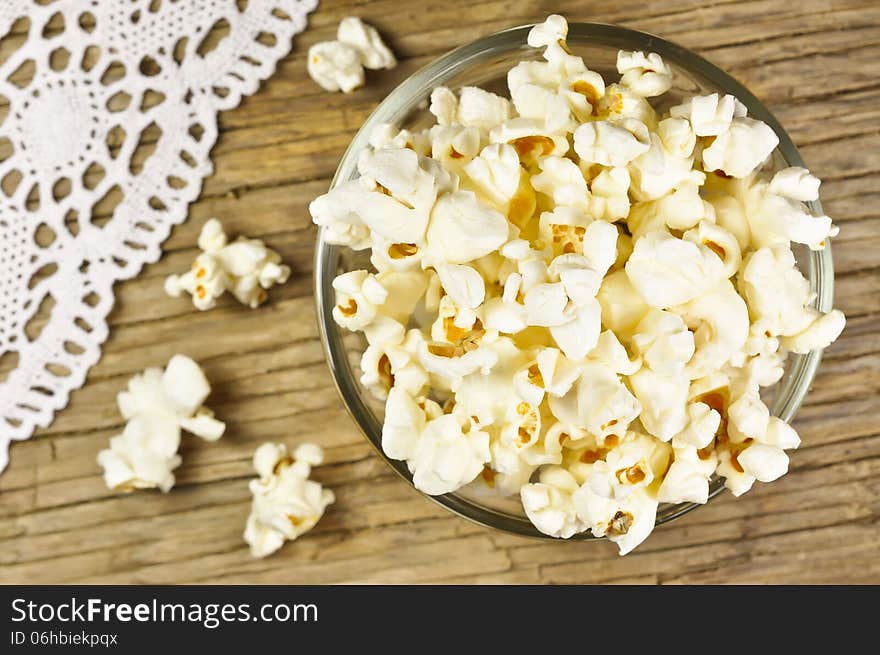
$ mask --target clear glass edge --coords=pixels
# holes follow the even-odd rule
[[[527,50],[526,37],[533,24],[501,31],[454,49],[416,72],[399,85],[379,104],[360,129],[345,152],[330,185],[330,189],[352,177],[356,169],[357,153],[367,146],[371,130],[380,123],[396,123],[405,118],[414,97],[427,98],[433,88],[482,57],[521,48]],[[323,230],[319,230],[314,257],[314,282],[317,323],[326,360],[336,387],[346,409],[366,439],[383,460],[412,486],[412,477],[404,462],[388,459],[381,447],[381,426],[361,396],[347,358],[341,335],[332,317],[332,281],[338,265],[339,247],[324,243]],[[683,47],[651,34],[613,25],[597,23],[572,23],[569,27],[569,39],[596,39],[614,47],[632,47],[632,40],[642,41],[641,49],[653,51],[682,67],[697,73],[738,98],[748,107],[749,114],[770,125],[779,137],[778,151],[790,166],[806,166],[791,139],[777,119],[745,86],[704,58]],[[478,506],[453,494],[435,496],[423,495],[448,510],[474,523],[522,536],[547,540],[554,538],[540,532],[525,518]],[[794,357],[787,381],[779,391],[774,403],[773,414],[786,421],[791,421],[800,407],[812,383],[821,361],[822,350]],[[822,312],[829,311],[833,305],[833,259],[830,244],[823,251],[810,251],[808,270],[811,287],[816,296],[815,306]],[[703,505],[694,502],[667,506],[658,516],[657,525],[665,524]],[[723,482],[714,480],[710,490],[710,500],[724,490]],[[824,214],[820,201],[808,203],[815,214]],[[581,540],[597,539],[587,531],[570,538]]]

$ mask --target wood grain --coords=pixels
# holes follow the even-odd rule
[[[420,2],[324,0],[274,77],[256,94],[220,118],[221,136],[212,154],[216,170],[188,219],[165,244],[165,257],[119,288],[103,358],[52,425],[11,449],[11,465],[0,478],[0,583],[422,583],[880,583],[880,230],[880,64],[880,7],[875,0],[674,0],[663,3],[525,0]],[[375,105],[407,75],[448,49],[501,28],[541,19],[549,10],[564,13],[571,19],[610,22],[653,32],[696,50],[736,76],[765,101],[789,131],[813,171],[821,177],[824,206],[843,229],[834,243],[837,305],[849,315],[848,329],[826,355],[813,389],[795,422],[804,440],[786,477],[736,500],[728,495],[656,532],[641,548],[623,559],[609,543],[546,543],[493,532],[448,514],[399,480],[370,449],[341,407],[318,343],[311,291],[311,259],[315,234],[305,206],[325,188],[348,141]],[[133,373],[183,351],[202,363],[215,388],[209,404],[228,425],[227,435],[214,445],[185,437],[177,485],[172,493],[114,494],[104,487],[94,456],[122,426],[114,398]],[[336,491],[337,501],[313,532],[263,561],[250,558],[241,536],[249,504],[250,457],[256,445],[270,439],[324,444],[329,460],[315,475]],[[270,303],[255,313],[224,299],[213,312],[196,313],[185,299],[166,299],[161,288],[165,276],[189,266],[200,226],[210,216],[219,216],[231,231],[263,238],[294,268],[291,282],[272,291]],[[369,86],[350,96],[323,93],[305,74],[304,55],[310,44],[333,36],[340,17],[357,13],[381,30],[402,60],[397,70],[369,74]],[[23,38],[20,28],[0,46],[0,57]],[[15,363],[2,358],[0,377]]]

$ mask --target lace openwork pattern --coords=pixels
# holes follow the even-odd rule
[[[289,52],[294,34],[302,31],[318,0],[1,0],[0,7],[0,191],[0,472],[7,465],[9,442],[28,438],[37,427],[46,427],[98,359],[108,332],[106,318],[114,303],[113,283],[135,276],[145,263],[155,262],[172,227],[186,219],[188,204],[197,198],[204,178],[213,171],[209,153],[217,138],[217,113],[236,106],[274,71],[277,61]]]

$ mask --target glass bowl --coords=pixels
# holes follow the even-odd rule
[[[540,52],[526,45],[531,24],[502,31],[457,48],[412,75],[387,96],[359,130],[344,155],[331,184],[331,188],[357,176],[356,162],[374,127],[384,122],[419,130],[434,122],[427,109],[430,92],[439,85],[454,89],[473,84],[506,96],[506,72],[521,60],[540,60]],[[779,137],[779,144],[768,165],[769,170],[805,165],[789,136],[768,109],[739,82],[703,58],[685,48],[649,34],[612,25],[573,22],[569,28],[567,44],[573,53],[582,56],[588,67],[601,73],[609,82],[617,79],[615,63],[618,49],[656,52],[676,71],[673,88],[652,105],[661,110],[680,102],[683,96],[716,92],[733,94],[748,107],[749,115],[770,125]],[[388,459],[381,448],[383,406],[360,385],[357,369],[365,344],[363,337],[338,327],[331,316],[335,300],[331,282],[339,272],[369,267],[368,255],[325,243],[323,230],[317,240],[314,266],[315,295],[320,334],[331,373],[346,408],[370,443],[391,468],[412,484],[412,477],[405,462]],[[538,531],[526,517],[515,495],[512,501],[500,501],[465,488],[457,492],[429,498],[456,514],[479,524],[523,536],[554,539]],[[789,355],[783,379],[764,396],[774,415],[790,422],[804,400],[821,360],[821,350],[804,355]],[[816,295],[815,306],[823,312],[831,309],[833,296],[833,268],[830,248],[816,251],[794,248],[799,265]],[[657,516],[657,525],[668,522],[700,506],[692,503],[661,504]],[[710,500],[724,489],[722,480],[715,478],[710,486]],[[823,214],[819,201],[808,204],[814,213]],[[571,539],[594,539],[588,532],[576,535]]]

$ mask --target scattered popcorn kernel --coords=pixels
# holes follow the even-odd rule
[[[364,85],[365,78],[364,68],[373,69],[393,69],[397,63],[395,56],[386,45],[376,30],[357,17],[346,17],[340,23],[337,33],[337,40],[316,43],[308,50],[307,71],[311,78],[327,91],[349,93]]]
[[[325,460],[323,450],[315,444],[303,443],[290,454],[285,444],[265,443],[254,452],[253,465],[259,476],[248,484],[253,497],[251,509],[243,536],[255,558],[265,557],[275,552],[288,540],[293,540],[312,529],[321,518],[327,506],[334,502],[335,497],[332,491],[323,488],[320,483],[310,480],[311,467],[319,465]]]
[[[363,86],[365,79],[364,71],[359,52],[356,48],[338,41],[318,42],[311,46],[307,54],[307,69],[310,77],[325,90],[331,92],[341,91],[345,93],[349,93]]]
[[[228,290],[239,302],[255,309],[267,299],[266,291],[273,286],[287,281],[291,271],[288,266],[281,264],[281,258],[276,252],[270,249],[260,240],[241,237],[232,242],[228,241],[220,223],[217,219],[211,219],[203,226],[198,246],[204,251],[195,261],[190,271],[180,275],[169,276],[165,283],[165,292],[176,298],[185,292],[191,295],[197,309],[206,310],[214,307],[219,296]]]
[[[610,540],[626,555],[652,533],[660,503],[706,503],[716,475],[735,496],[784,474],[800,437],[764,405],[762,390],[783,378],[787,355],[829,346],[846,324],[840,311],[819,312],[808,281],[798,270],[791,244],[822,250],[837,231],[829,217],[812,214],[820,182],[805,169],[793,166],[771,176],[764,166],[779,143],[776,134],[732,95],[685,96],[674,82],[674,68],[653,52],[619,52],[617,80],[606,80],[567,46],[568,23],[556,14],[529,31],[528,44],[540,51],[507,71],[507,94],[473,87],[433,89],[426,111],[436,124],[415,130],[379,125],[358,160],[358,176],[311,202],[310,211],[327,242],[369,252],[374,271],[352,269],[335,278],[334,320],[365,337],[360,379],[364,388],[386,403],[381,446],[388,457],[406,462],[417,488],[431,495],[468,491],[520,498],[525,515],[541,533],[562,539],[587,531]],[[205,261],[205,298],[222,292],[215,262]]]
[[[390,69],[395,67],[397,63],[396,58],[384,42],[376,29],[365,23],[358,17],[346,17],[340,22],[337,33],[337,40],[346,45],[353,48],[358,52],[361,63],[366,69]]]
[[[104,481],[110,489],[126,491],[154,488],[167,492],[173,487],[175,479],[172,471],[180,465],[181,459],[177,454],[182,429],[211,442],[222,436],[226,426],[202,405],[210,392],[210,386],[198,364],[183,355],[174,355],[165,369],[150,368],[129,380],[128,389],[118,394],[117,403],[126,425],[122,433],[110,439],[110,448],[99,452],[97,462],[104,470]]]

